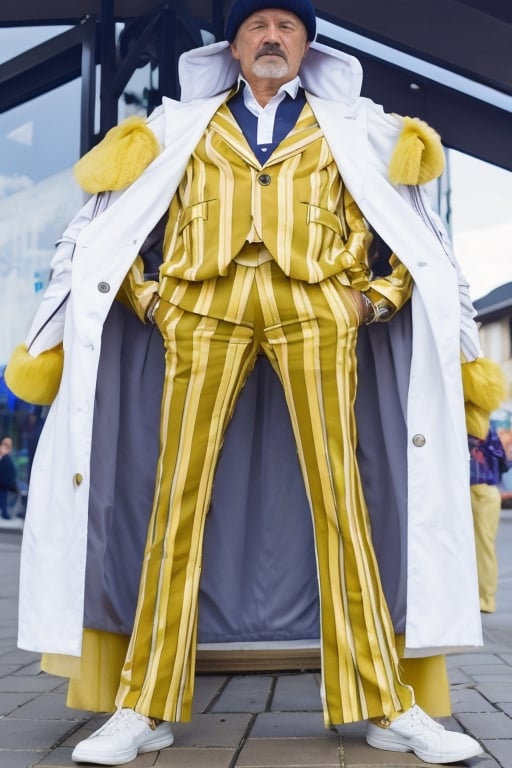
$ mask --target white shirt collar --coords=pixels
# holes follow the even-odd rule
[[[295,99],[301,85],[301,81],[299,76],[281,85],[278,91],[268,102],[264,107],[259,104],[255,98],[248,82],[240,75],[238,81],[238,89],[244,84],[243,93],[244,103],[246,107],[257,119],[257,145],[271,144],[273,140],[273,134],[276,115],[278,107],[287,95]]]
[[[245,78],[240,74],[238,81],[238,88],[240,88],[242,83],[245,85],[243,92],[244,103],[247,109],[258,117],[265,109],[270,108],[270,111],[274,111],[284,98],[288,95],[295,100],[297,96],[298,91],[301,86],[301,80],[299,75],[280,86],[278,91],[269,101],[265,107],[262,107],[256,100],[249,84]]]

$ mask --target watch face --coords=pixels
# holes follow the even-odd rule
[[[391,316],[393,311],[391,306],[383,303],[375,304],[376,313],[378,321],[385,321]]]

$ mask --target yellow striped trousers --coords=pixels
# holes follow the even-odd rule
[[[117,706],[130,707],[146,715],[170,721],[191,719],[194,676],[198,593],[201,574],[202,540],[216,464],[227,424],[239,394],[258,354],[266,353],[282,382],[297,444],[299,459],[312,512],[318,568],[321,616],[322,698],[326,725],[382,716],[392,717],[413,705],[413,690],[400,680],[393,630],[379,578],[355,455],[356,435],[354,404],[356,385],[355,346],[359,321],[359,305],[355,292],[333,277],[313,285],[287,278],[273,260],[253,267],[232,262],[228,276],[197,283],[175,282],[162,293],[172,301],[162,301],[154,316],[165,340],[166,367],[161,424],[161,452],[157,473],[155,498],[143,563],[136,617],[116,701]]]

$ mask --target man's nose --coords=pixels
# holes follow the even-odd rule
[[[266,27],[265,42],[280,42],[280,33],[278,25],[271,23]]]

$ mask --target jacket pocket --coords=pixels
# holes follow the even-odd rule
[[[183,244],[184,250],[187,256],[187,262],[191,265],[197,265],[208,259],[208,253],[214,248],[216,253],[219,238],[219,202],[216,198],[211,200],[200,201],[186,207],[182,212],[180,219],[178,232]]]
[[[208,209],[210,201],[201,201],[182,209],[180,216],[180,221],[178,230],[180,234],[189,226],[194,222],[201,221],[206,221],[208,218]]]
[[[324,208],[306,203],[307,207],[307,224],[318,224],[329,229],[335,234],[345,243],[347,239],[347,234],[343,227],[343,223],[337,214]]]

